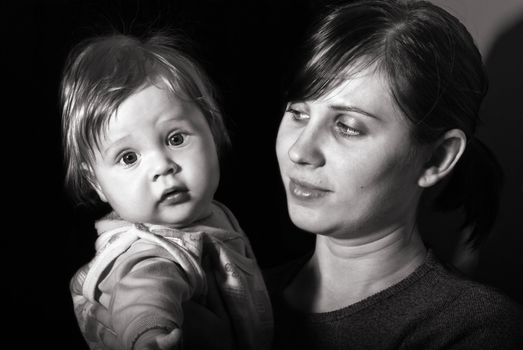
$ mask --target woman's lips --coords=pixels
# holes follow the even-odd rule
[[[331,191],[320,187],[318,187],[309,183],[290,178],[289,181],[289,191],[292,196],[297,199],[306,201],[318,199],[323,197]]]

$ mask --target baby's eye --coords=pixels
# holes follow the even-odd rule
[[[135,163],[137,161],[138,157],[136,153],[134,152],[127,152],[123,154],[120,160],[120,162],[124,164],[125,165],[131,165]]]
[[[185,139],[184,135],[181,133],[174,133],[170,135],[169,136],[167,142],[169,146],[178,146],[184,143]]]

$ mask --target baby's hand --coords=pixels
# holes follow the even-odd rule
[[[179,349],[181,348],[180,343],[181,345],[181,331],[178,327],[168,334],[160,335],[156,336],[156,341],[160,350],[172,350]]]
[[[132,349],[141,350],[176,350],[181,349],[181,330],[177,328],[170,332],[166,334],[163,330],[157,329],[153,329],[148,331],[140,336],[134,345]]]

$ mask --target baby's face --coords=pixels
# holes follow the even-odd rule
[[[209,126],[199,107],[192,103],[179,99],[167,90],[152,85],[132,95],[120,105],[115,115],[110,119],[106,131],[101,137],[99,150],[95,150],[95,157],[92,167],[94,178],[93,184],[102,200],[108,202],[117,213],[126,221],[183,226],[209,215],[211,202],[219,182],[219,167],[217,152]]]

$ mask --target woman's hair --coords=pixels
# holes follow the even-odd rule
[[[95,147],[99,147],[99,141],[110,119],[124,100],[145,87],[153,84],[167,88],[179,98],[195,103],[201,110],[208,123],[219,153],[230,143],[229,138],[222,116],[215,99],[215,91],[209,78],[195,60],[179,48],[181,38],[157,33],[144,39],[122,34],[115,34],[92,38],[80,43],[71,51],[65,65],[61,86],[62,126],[66,173],[65,178],[66,185],[71,191],[74,199],[80,202],[93,202],[93,191],[86,168],[93,160]]]
[[[437,209],[448,210],[463,207],[465,211],[465,220],[463,226],[474,225],[471,241],[477,242],[492,228],[497,212],[501,182],[501,168],[489,150],[474,135],[479,119],[479,108],[489,86],[480,54],[469,32],[454,16],[427,1],[391,0],[359,0],[329,8],[310,29],[304,45],[298,55],[297,69],[292,72],[287,91],[287,101],[301,101],[319,98],[332,90],[353,73],[371,66],[376,67],[387,79],[391,95],[411,125],[414,140],[420,144],[435,142],[445,131],[456,128],[464,132],[468,141],[466,150],[435,202]]]

